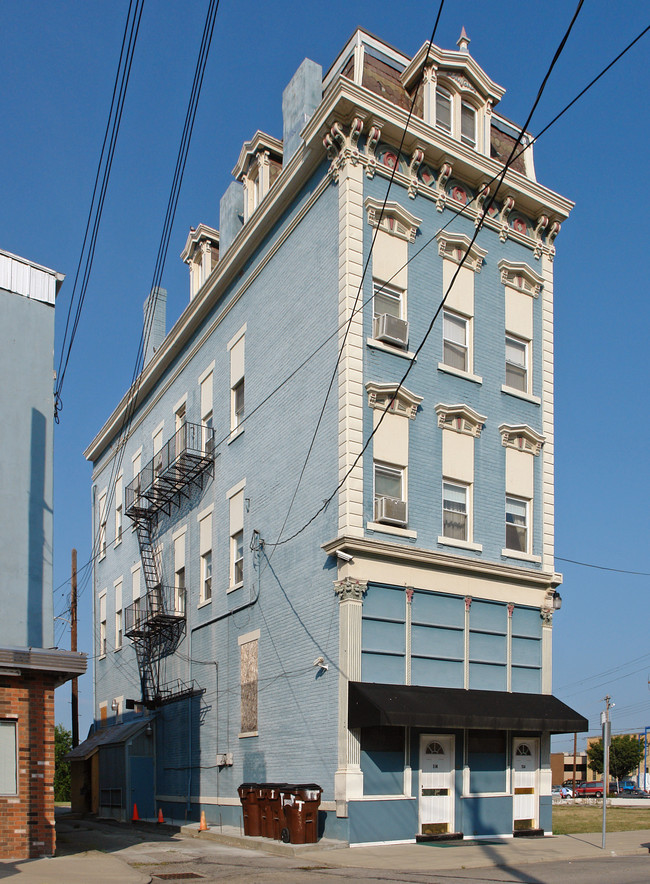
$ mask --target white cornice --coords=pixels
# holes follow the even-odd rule
[[[342,535],[320,546],[330,556],[343,549],[353,555],[366,556],[403,561],[416,566],[451,571],[457,573],[481,574],[506,581],[511,581],[516,585],[544,589],[557,584],[557,575],[514,566],[479,560],[461,555],[455,555],[388,541]]]
[[[368,403],[371,408],[385,411],[407,417],[414,421],[418,407],[424,398],[413,393],[406,388],[395,383],[381,383],[369,382],[365,384],[368,395]]]
[[[541,448],[545,441],[545,436],[540,434],[528,425],[514,425],[500,424],[499,429],[502,439],[503,446],[523,451],[526,451],[536,456],[540,453]]]
[[[457,432],[467,435],[473,436],[478,438],[487,419],[487,417],[480,414],[466,404],[447,405],[447,404],[440,403],[434,407],[438,417],[438,424],[441,429]]]
[[[436,236],[439,246],[439,252],[440,256],[459,264],[467,254],[464,265],[479,274],[484,260],[487,255],[487,250],[481,248],[465,234],[451,232],[443,229]]]
[[[518,290],[522,290],[536,298],[537,298],[544,282],[544,278],[525,262],[513,262],[503,258],[498,262],[497,266],[501,273],[501,278],[502,284],[507,285]],[[520,286],[517,282],[517,277],[522,277],[522,280],[528,285]]]
[[[368,196],[364,203],[367,213],[368,224],[377,228],[380,214],[383,223],[392,218],[399,223],[392,229],[386,228],[388,232],[410,242],[415,242],[417,231],[421,223],[421,219],[415,216],[396,201],[384,202]],[[404,231],[400,229],[399,224],[403,227]]]

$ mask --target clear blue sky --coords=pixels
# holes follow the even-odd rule
[[[646,384],[649,318],[647,268],[650,125],[645,100],[650,43],[649,34],[539,142],[534,153],[538,181],[577,202],[557,241],[555,290],[556,374],[556,554],[562,558],[648,573],[649,421]],[[142,304],[150,284],[208,0],[147,0],[83,316],[63,389],[64,411],[55,435],[55,587],[55,612],[67,609],[71,547],[78,548],[80,566],[91,556],[90,469],[81,454],[124,392],[131,378],[142,321]],[[125,0],[3,0],[0,11],[3,46],[0,92],[0,177],[0,247],[67,274],[57,305],[57,360],[107,115],[128,4]],[[202,222],[218,227],[218,202],[229,181],[243,141],[259,129],[281,138],[281,91],[306,55],[327,69],[358,24],[411,55],[430,37],[439,3],[341,2],[322,4],[222,0],[163,281],[168,291],[168,329],[180,313],[190,295],[187,269],[178,258],[190,226]],[[604,694],[613,696],[615,733],[650,725],[649,652],[650,579],[557,562],[564,604],[554,626],[554,693],[587,716],[595,732]],[[463,24],[471,40],[470,51],[492,79],[507,88],[498,110],[522,124],[575,5],[569,2],[446,0],[435,43],[453,49]],[[650,21],[650,14],[638,0],[587,1],[530,128],[538,131]],[[90,583],[80,580],[80,649],[91,653]],[[92,719],[92,680],[86,675],[81,683],[82,736]],[[57,721],[69,724],[69,686],[57,691]],[[70,641],[65,622],[54,630],[61,647]],[[557,738],[555,748],[570,748],[572,737]]]

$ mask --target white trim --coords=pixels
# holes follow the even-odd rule
[[[241,738],[258,737],[259,735],[259,731],[252,731],[250,732],[241,732],[238,734],[238,738],[243,739]]]
[[[141,563],[139,562],[131,566],[130,570],[132,574],[141,569]]]
[[[243,587],[245,582],[241,581],[237,583],[230,585],[226,588],[226,593],[229,593],[237,590]]]
[[[241,424],[233,430],[232,429],[230,435],[227,441],[228,446],[236,439],[244,433],[245,427]]]
[[[461,370],[445,364],[439,361],[437,368],[441,371],[472,382],[478,384],[483,384],[483,378],[474,374],[469,372],[465,372]]]
[[[210,373],[214,372],[215,366],[215,360],[213,359],[211,363],[204,370],[198,377],[198,383],[199,385],[208,377]]]
[[[541,405],[541,398],[539,397],[505,385],[502,385],[501,392],[527,401],[537,405]]]
[[[197,603],[197,609],[199,609],[204,607],[212,603],[212,597],[208,598],[210,599],[205,599]]]
[[[256,629],[242,635],[238,636],[238,645],[240,646],[248,643],[252,641],[259,640],[261,634],[260,629]]]
[[[142,456],[143,451],[143,447],[141,444],[140,447],[132,454],[131,459],[131,463],[133,464],[137,458]]]
[[[502,557],[516,559],[518,560],[536,563],[540,563],[542,560],[541,556],[529,554],[505,548],[501,550]]]
[[[155,436],[162,432],[163,432],[164,428],[164,418],[152,432],[151,435],[152,441],[155,437]]]
[[[382,532],[384,533],[411,539],[417,539],[417,531],[398,527],[372,521],[366,522],[366,530]]]
[[[438,536],[437,540],[438,544],[460,548],[478,552],[482,552],[482,544],[468,541],[464,541],[442,536]]]
[[[247,324],[245,323],[234,336],[230,340],[227,344],[227,350],[230,351],[246,333],[247,328]]]
[[[403,350],[397,347],[386,344],[373,338],[367,338],[366,343],[369,347],[387,352],[413,362],[417,361],[416,357],[414,352]]]
[[[176,403],[173,407],[173,412],[175,416],[183,406],[187,404],[188,397],[188,393],[186,391],[183,395]]]
[[[213,513],[215,504],[213,503],[211,504],[203,510],[198,513],[196,518],[198,523],[205,518]]]
[[[187,523],[172,533],[172,542],[178,539],[182,536],[187,533],[188,527]]]
[[[226,498],[229,499],[244,489],[246,484],[246,477],[239,482],[235,485],[230,488],[226,493]]]

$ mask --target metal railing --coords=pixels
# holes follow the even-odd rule
[[[183,485],[185,481],[190,481],[213,460],[214,450],[214,429],[200,424],[184,423],[125,488],[125,509],[127,514],[148,509],[168,490],[176,490]]]
[[[171,619],[185,619],[185,608],[186,590],[178,590],[172,586],[164,586],[160,585],[125,608],[124,615],[124,631],[127,636],[134,633],[140,632],[158,622]]]

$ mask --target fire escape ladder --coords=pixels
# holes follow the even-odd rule
[[[170,685],[160,685],[160,661],[175,651],[185,631],[185,599],[181,600],[173,587],[163,585],[154,544],[154,532],[160,513],[170,515],[172,507],[180,505],[182,497],[189,497],[194,485],[202,487],[205,476],[214,474],[214,429],[200,425],[186,423],[182,425],[172,437],[126,488],[125,511],[136,529],[147,596],[136,600],[125,609],[125,634],[134,642],[140,675],[143,703],[151,707],[197,692],[193,684],[188,686],[178,680]]]

